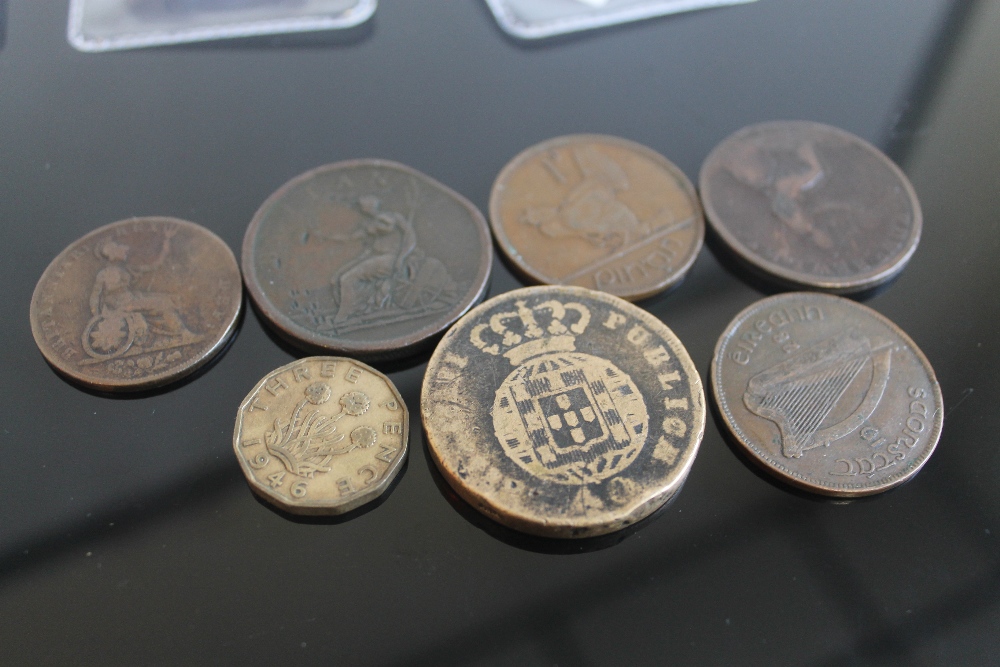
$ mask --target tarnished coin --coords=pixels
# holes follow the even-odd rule
[[[684,347],[670,329],[647,312],[611,295],[576,287],[534,287],[509,292],[485,302],[466,315],[445,335],[429,362],[422,389],[421,412],[430,451],[443,476],[459,495],[491,519],[524,532],[551,537],[587,537],[616,531],[652,513],[679,489],[692,465],[704,432],[705,412],[702,382]]]
[[[788,293],[761,300],[741,312],[729,325],[717,344],[711,370],[713,393],[720,413],[735,439],[756,463],[786,482],[815,493],[848,497],[879,493],[907,481],[920,470],[934,450],[942,428],[943,410],[941,391],[930,364],[911,339],[887,318],[853,301],[839,297],[814,293]]]
[[[263,378],[245,398],[238,412],[233,439],[234,451],[253,492],[287,512],[304,515],[342,514],[378,498],[388,489],[406,457],[409,429],[408,412],[398,390],[386,376],[359,361],[334,357],[308,357],[276,369]]]
[[[500,249],[522,273],[535,282],[552,285],[575,285],[604,291],[629,300],[643,299],[678,285],[694,262],[704,240],[704,219],[693,185],[673,163],[645,146],[619,138],[599,135],[573,135],[555,138],[530,147],[514,158],[497,176],[490,199],[490,221]]]
[[[43,355],[59,372],[84,385],[107,391],[141,390],[163,385],[192,373],[220,351],[234,331],[242,303],[241,275],[232,251],[217,235],[194,223],[167,217],[146,217],[118,221],[95,230],[70,245],[50,263],[35,288],[29,313],[34,338]]]
[[[283,338],[306,349],[332,351],[370,360],[400,357],[425,345],[483,297],[492,265],[492,244],[484,217],[468,200],[433,179],[404,165],[382,160],[354,160],[323,166],[298,176],[275,192],[258,210],[245,235],[242,260],[245,283],[256,305]]]
[[[922,214],[915,192],[904,174],[889,158],[867,142],[843,130],[814,122],[779,121],[755,125],[739,130],[716,147],[705,160],[700,173],[699,187],[708,220],[719,237],[741,261],[783,283],[838,293],[849,293],[873,287],[899,274],[914,252],[921,234]]]

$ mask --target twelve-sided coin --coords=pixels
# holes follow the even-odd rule
[[[614,532],[651,514],[678,490],[689,472],[704,433],[705,411],[701,380],[683,345],[665,325],[649,313],[611,295],[576,287],[536,287],[512,291],[487,301],[468,313],[445,335],[428,364],[421,393],[421,413],[431,455],[445,479],[463,499],[493,520],[524,532],[553,537],[586,537]]]
[[[600,290],[630,300],[642,299],[678,285],[689,270],[703,245],[704,219],[694,187],[680,169],[653,150],[625,139],[599,135],[572,135],[551,139],[524,150],[500,172],[493,187],[489,209],[491,225],[501,250],[521,273],[537,283],[573,285]]]
[[[468,200],[440,183],[404,165],[382,160],[355,160],[323,166],[296,177],[273,194],[258,210],[245,235],[242,263],[247,289],[259,310],[281,336],[305,349],[332,351],[367,360],[399,357],[423,347],[483,297],[492,265],[492,243],[484,217]]]
[[[232,251],[217,235],[194,223],[167,217],[148,217],[124,220],[96,229],[70,245],[51,262],[36,286],[30,308],[31,331],[42,354],[60,373],[84,385],[107,391],[140,390],[160,386],[190,374],[219,352],[233,333],[243,301],[239,269]]]
[[[238,460],[252,490],[262,498],[288,512],[306,515],[342,514],[378,498],[388,489],[406,457],[409,429],[408,412],[400,394],[388,378],[371,367],[351,359],[311,356],[280,367],[261,379],[239,407],[232,443]]]
[[[706,215],[714,231],[741,262],[785,284],[845,294],[874,287],[898,275],[915,251],[921,234],[922,212],[915,193],[904,173],[885,155],[869,143],[845,131],[819,123],[802,121],[776,121],[745,127],[721,142],[707,157],[700,172],[699,188]]]
[[[752,460],[783,480],[814,493],[845,497],[875,494],[903,483],[919,471],[935,449],[942,428],[943,410],[941,391],[930,364],[911,339],[887,318],[864,306],[845,298],[815,293],[788,293],[764,299],[745,309],[730,323],[718,342],[711,367],[713,397],[727,427]]]

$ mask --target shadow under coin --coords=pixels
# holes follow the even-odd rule
[[[825,505],[845,505],[863,502],[868,502],[892,490],[867,496],[853,497],[837,497],[814,493],[799,488],[780,479],[770,472],[766,464],[748,453],[745,448],[731,432],[714,399],[714,393],[710,393],[712,397],[709,401],[712,418],[726,445],[743,465],[754,475],[772,487],[782,492],[790,494],[804,500]],[[705,375],[710,378],[710,373]]]
[[[65,374],[46,360],[47,364],[59,378],[81,391],[96,397],[123,400],[145,399],[177,390],[197,380],[214,368],[233,345],[242,328],[246,311],[246,296],[241,307],[232,331],[220,349],[211,356],[206,362],[191,373],[175,380],[168,380],[164,384],[146,389],[136,390],[107,391],[88,386]]]
[[[258,503],[274,514],[286,520],[303,525],[339,525],[356,519],[378,508],[390,497],[405,474],[409,463],[409,457],[407,456],[394,478],[384,492],[376,498],[359,507],[341,514],[319,515],[301,515],[292,513],[280,508],[263,498],[250,487],[248,491]]]
[[[523,533],[496,522],[482,514],[457,494],[441,474],[433,460],[428,448],[426,434],[423,434],[423,450],[433,481],[446,500],[464,519],[490,536],[510,546],[530,552],[557,555],[568,555],[594,552],[617,545],[640,530],[661,515],[676,499],[683,487],[679,488],[664,504],[647,517],[618,531],[605,535],[579,539],[567,538],[550,538]]]

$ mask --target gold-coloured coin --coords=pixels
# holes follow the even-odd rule
[[[375,369],[351,359],[331,357],[308,357],[281,367],[266,375],[245,398],[238,411],[233,442],[234,450],[252,490],[267,501],[290,513],[309,515],[343,514],[377,498],[388,489],[407,456],[408,412],[401,396],[391,381]]]
[[[489,300],[466,314],[445,336],[429,361],[422,389],[421,414],[430,452],[442,475],[461,497],[494,521],[528,533],[552,537],[583,538],[617,531],[651,514],[679,489],[692,465],[705,429],[705,403],[701,380],[686,350],[671,330],[651,314],[617,297],[579,287],[535,287],[512,291]]]

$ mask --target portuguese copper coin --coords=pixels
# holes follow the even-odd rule
[[[650,515],[677,491],[689,472],[704,433],[705,409],[701,380],[682,343],[662,322],[646,312],[612,295],[576,287],[543,286],[516,290],[491,299],[472,310],[446,334],[430,359],[422,388],[421,413],[431,456],[444,477],[460,496],[491,519],[520,531],[549,537],[578,538],[611,533]]]
[[[856,292],[879,285],[900,273],[914,252],[921,234],[922,216],[918,199],[906,176],[887,156],[865,141],[845,131],[819,123],[802,121],[777,121],[745,127],[723,141],[707,157],[700,172],[699,187],[708,220],[722,241],[744,264],[784,284],[838,293]]]
[[[233,439],[235,454],[252,490],[266,501],[290,513],[306,515],[328,515],[345,513],[378,498],[388,489],[406,457],[409,429],[407,409],[397,389],[387,377],[359,361],[334,357],[308,357],[280,367],[263,378],[244,399],[237,416]]]
[[[232,251],[217,235],[194,223],[167,217],[145,217],[118,221],[95,230],[70,245],[51,262],[36,286],[30,308],[31,331],[42,354],[59,372],[79,383],[105,391],[140,390],[160,386],[190,374],[219,352],[233,333],[243,301],[239,269]]]
[[[745,309],[730,323],[718,342],[711,369],[713,395],[728,429],[754,462],[786,482],[818,494],[847,497],[879,493],[907,481],[921,469],[935,449],[942,428],[943,408],[941,391],[930,364],[911,339],[892,322],[871,309],[845,298],[815,293],[787,293],[762,300]]]
[[[624,139],[598,135],[572,135],[551,139],[524,150],[503,169],[494,183],[490,201],[490,221],[500,248],[520,272],[535,282],[551,285],[574,285],[600,290],[632,301],[645,298],[678,285],[694,262],[703,243],[704,219],[694,187],[679,168],[651,149]]]
[[[298,176],[275,192],[258,210],[245,235],[242,263],[246,285],[260,312],[283,338],[306,349],[332,351],[367,360],[400,357],[427,344],[483,297],[492,265],[492,244],[484,217],[468,200],[433,179],[404,165],[382,160],[355,160],[323,166]]]

